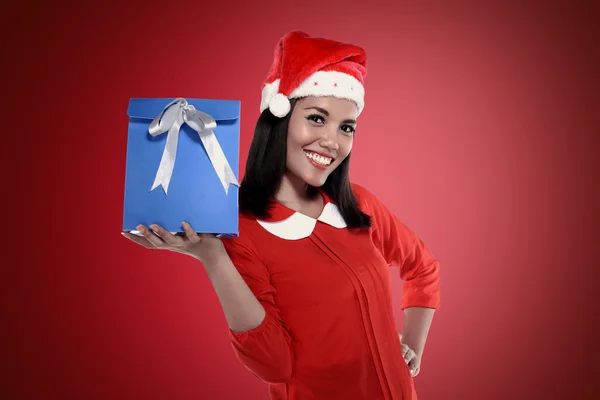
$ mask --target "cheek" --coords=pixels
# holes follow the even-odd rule
[[[340,164],[347,158],[350,153],[352,149],[352,139],[348,139],[344,140],[342,138],[339,142],[338,157],[335,163],[336,167]]]
[[[294,137],[288,137],[286,153],[286,164],[287,168],[292,170],[296,170],[300,167],[304,157],[305,157],[302,150],[306,143],[300,141],[300,137],[296,136]]]
[[[295,129],[288,134],[288,144],[297,147],[303,147],[316,141],[319,137],[319,133],[317,129],[306,124],[295,128]]]
[[[350,152],[351,152],[353,144],[353,138],[351,137],[346,137],[348,138],[344,138],[340,139],[339,144],[339,154],[343,156],[344,159]]]
[[[292,117],[288,126],[288,145],[299,147],[304,147],[311,144],[320,139],[323,134],[322,127],[316,125],[309,122],[302,116]]]

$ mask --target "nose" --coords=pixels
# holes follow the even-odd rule
[[[326,131],[319,141],[319,145],[327,149],[331,152],[336,152],[339,148],[338,134],[337,129],[330,129],[323,130]]]

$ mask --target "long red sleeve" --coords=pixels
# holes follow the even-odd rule
[[[411,230],[403,223],[375,196],[359,185],[354,185],[353,189],[362,207],[367,214],[371,215],[373,222],[372,238],[374,243],[389,264],[400,268],[400,276],[403,281],[403,288],[401,300],[401,308],[416,307],[439,308],[440,304],[440,264],[430,251],[425,243]]]
[[[231,342],[237,357],[248,369],[263,381],[269,383],[285,383],[291,375],[292,365],[291,339],[280,318],[280,312],[274,300],[275,289],[270,283],[270,274],[255,252],[251,250],[252,244],[245,239],[243,233],[239,238],[223,240],[226,249],[232,261],[244,280],[266,311],[266,316],[261,325],[250,331],[244,332],[229,331]]]

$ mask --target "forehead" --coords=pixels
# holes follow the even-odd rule
[[[313,96],[309,96],[298,100],[297,106],[303,109],[316,107],[326,110],[331,116],[346,119],[356,119],[358,112],[357,106],[353,101],[329,96],[325,97]]]

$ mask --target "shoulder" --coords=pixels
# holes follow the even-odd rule
[[[254,217],[240,212],[238,215],[238,236],[222,238],[222,240],[229,252],[234,253],[242,252],[247,254],[251,254],[258,258],[260,253],[260,249],[265,247],[265,240],[268,240],[268,236],[260,235],[262,229]]]
[[[240,214],[239,221],[238,236],[232,237],[220,238],[229,257],[239,272],[248,275],[263,274],[266,270],[265,264],[258,247],[257,247],[251,224],[253,220]]]
[[[398,226],[402,226],[402,222],[398,218],[391,210],[375,193],[361,185],[353,183],[351,185],[355,197],[361,210],[372,218],[373,228],[383,227],[393,223]]]
[[[236,236],[229,236],[221,238],[221,239],[229,248],[234,249],[240,247],[251,249],[255,248],[252,241],[249,237],[248,233],[252,231],[252,223],[256,220],[244,214],[240,213],[238,215],[238,232]]]
[[[350,183],[351,187],[354,194],[357,198],[361,198],[372,197],[373,195],[370,191],[363,186],[359,184],[355,183]]]
[[[355,183],[351,183],[352,191],[359,205],[363,212],[369,214],[375,211],[381,206],[381,203],[376,195],[365,187],[359,184]]]

